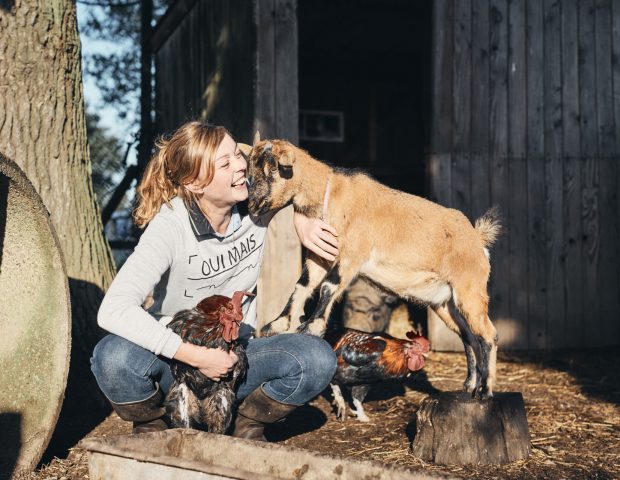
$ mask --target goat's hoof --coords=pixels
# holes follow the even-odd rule
[[[315,321],[309,321],[304,323],[297,328],[296,332],[298,333],[322,337],[325,332],[325,322],[323,321],[313,320]]]
[[[289,328],[290,324],[290,320],[286,318],[279,318],[263,326],[261,330],[261,337],[268,337],[273,336],[280,333],[285,333]]]
[[[466,380],[463,385],[463,391],[467,393],[474,393],[476,389],[476,385],[475,381],[467,380]]]
[[[493,397],[493,395],[492,391],[488,389],[488,387],[479,386],[474,390],[473,395],[474,398],[480,400],[485,400],[489,399]]]

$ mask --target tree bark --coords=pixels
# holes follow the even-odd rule
[[[73,346],[89,355],[101,332],[96,323],[96,315],[102,296],[114,276],[114,266],[110,251],[105,239],[91,179],[91,166],[87,140],[82,84],[81,49],[77,28],[75,3],[69,0],[0,0],[0,151],[19,165],[27,175],[41,197],[50,214],[60,242],[69,277],[73,326]]]
[[[463,392],[445,392],[424,398],[416,415],[416,433],[412,443],[412,453],[424,461],[447,465],[486,464],[502,464],[527,458],[530,453],[530,438],[523,398],[519,392],[502,392],[489,399],[480,401],[472,398],[471,394]]]

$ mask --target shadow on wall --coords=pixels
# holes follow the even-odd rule
[[[0,480],[10,479],[14,471],[18,456],[19,456],[21,445],[21,413],[6,413],[0,413]]]

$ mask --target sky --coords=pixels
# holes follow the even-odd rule
[[[100,91],[95,84],[93,78],[86,73],[83,65],[83,75],[84,93],[85,101],[91,111],[96,109],[101,118],[100,125],[110,130],[109,132],[125,144],[126,142],[131,140],[135,131],[131,129],[133,122],[130,114],[124,119],[119,116],[117,110],[111,107],[107,107],[102,104]],[[88,54],[95,53],[102,53],[118,47],[115,43],[91,39],[81,34],[82,52],[83,57]],[[78,29],[84,20],[86,9],[98,8],[77,3]],[[137,111],[138,105],[133,111]]]

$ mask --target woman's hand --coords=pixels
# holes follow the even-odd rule
[[[299,213],[295,212],[294,217],[294,225],[298,236],[303,246],[320,257],[333,262],[338,255],[338,234],[334,227],[317,218],[309,218]]]
[[[195,345],[188,343],[182,343],[174,357],[177,360],[181,361],[199,369],[203,374],[212,380],[217,382],[222,377],[226,376],[238,361],[236,354],[231,350],[227,352],[220,348],[208,348]]]

